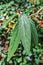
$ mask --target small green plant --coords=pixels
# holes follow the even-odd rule
[[[11,41],[10,39],[10,44],[8,52],[8,56],[7,61],[9,61],[18,47],[19,43],[21,42],[23,46],[26,51],[26,52],[28,56],[31,48],[32,47],[33,47],[38,44],[38,36],[36,28],[34,22],[31,18],[27,19],[29,18],[25,15],[27,14],[23,14],[18,18],[18,22],[15,28],[13,29],[12,34]]]

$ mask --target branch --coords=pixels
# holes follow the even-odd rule
[[[43,9],[43,7],[37,11],[36,14],[40,13]]]
[[[43,9],[43,7],[36,12],[36,13],[29,15],[29,17],[35,16],[39,14],[39,15],[43,15],[40,13]]]

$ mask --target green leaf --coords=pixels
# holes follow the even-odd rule
[[[2,26],[0,26],[0,32],[2,30]]]
[[[12,57],[18,46],[20,41],[19,36],[18,25],[17,25],[14,30],[13,29],[12,36],[10,42],[10,44],[8,52],[8,56],[7,61],[9,61],[11,57]]]
[[[23,46],[27,53],[28,55],[30,50],[31,44],[31,36],[30,23],[28,17],[27,18],[26,14],[25,14],[21,15],[21,17],[19,19],[19,28],[20,38],[22,42]]]
[[[31,26],[31,36],[32,40],[31,38],[32,42],[32,45],[37,45],[38,43],[38,35],[35,25],[34,21],[30,18],[29,19]]]
[[[41,33],[43,33],[43,28],[41,28]]]

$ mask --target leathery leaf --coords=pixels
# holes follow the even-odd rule
[[[31,36],[32,40],[31,38],[32,46],[34,45],[34,46],[38,44],[38,35],[35,25],[34,21],[30,18],[29,19],[31,26]]]
[[[17,25],[13,31],[12,33],[12,37],[11,38],[9,47],[8,52],[8,56],[7,61],[9,61],[11,57],[12,57],[18,46],[20,41],[19,36],[18,25]]]
[[[24,14],[20,16],[19,19],[19,28],[20,38],[22,42],[23,46],[26,51],[27,54],[29,55],[31,44],[31,36],[30,23],[28,17],[27,18],[26,14]]]

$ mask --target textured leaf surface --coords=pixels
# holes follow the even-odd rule
[[[29,54],[31,43],[31,32],[30,27],[30,23],[27,16],[25,15],[27,14],[25,14],[21,15],[21,17],[19,19],[19,26],[20,38],[22,42],[23,46],[27,53],[28,54]]]
[[[19,35],[18,26],[18,24],[14,30],[13,29],[12,36],[10,42],[10,46],[8,52],[8,58],[7,60],[8,62],[13,55],[17,48],[19,44],[20,38],[19,40]]]
[[[38,36],[36,28],[34,22],[30,17],[29,19],[31,26],[31,36],[32,40],[31,38],[32,42],[33,43],[35,43],[31,45],[35,45],[38,44]]]

